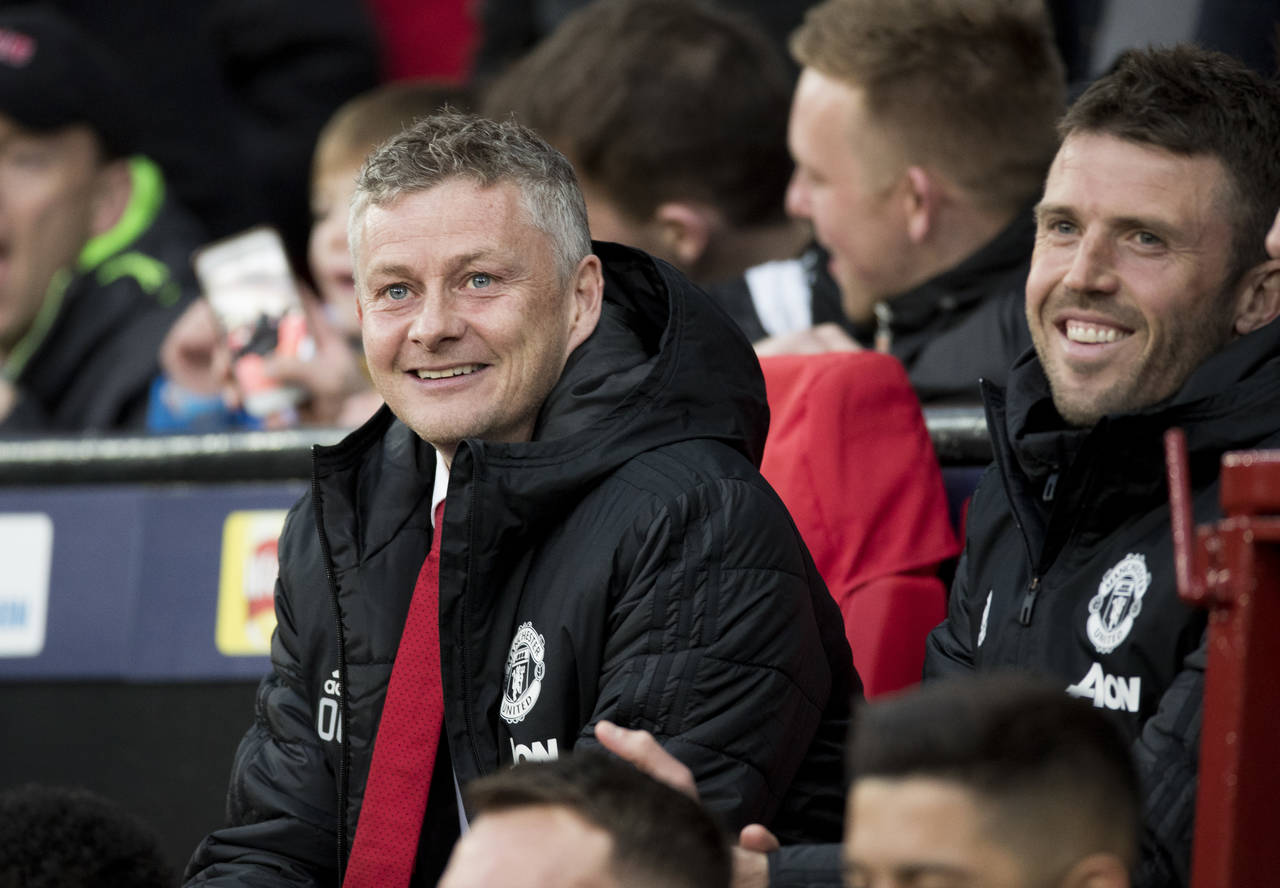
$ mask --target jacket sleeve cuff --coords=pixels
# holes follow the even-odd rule
[[[841,846],[837,844],[798,844],[783,847],[768,855],[769,888],[842,888],[841,857]]]

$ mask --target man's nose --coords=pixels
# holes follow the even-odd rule
[[[800,218],[811,218],[809,191],[808,185],[802,179],[801,173],[797,171],[792,174],[786,190],[784,204],[786,211],[790,216]]]
[[[449,341],[461,338],[467,329],[465,317],[459,312],[454,300],[447,295],[433,295],[429,294],[422,299],[409,329],[409,338],[414,342],[429,350],[436,350]]]
[[[1080,239],[1063,280],[1063,285],[1074,291],[1084,293],[1109,293],[1116,289],[1118,281],[1115,271],[1115,248],[1109,238],[1102,234],[1085,233]]]

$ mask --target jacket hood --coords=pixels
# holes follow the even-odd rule
[[[673,267],[638,250],[614,244],[596,243],[595,248],[605,267],[604,305],[598,329],[570,357],[562,377],[544,405],[534,437],[534,448],[596,448],[606,443],[619,454],[611,459],[621,463],[637,452],[679,440],[710,437],[734,447],[758,466],[762,457],[769,416],[762,373],[751,345],[721,308]]]

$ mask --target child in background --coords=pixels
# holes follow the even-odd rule
[[[264,371],[280,383],[300,388],[305,396],[297,411],[297,422],[303,425],[357,427],[382,404],[365,371],[346,227],[347,212],[357,173],[370,150],[416,120],[448,105],[465,109],[470,103],[465,89],[430,81],[407,81],[387,84],[356,97],[339,108],[318,136],[312,167],[311,192],[313,223],[307,250],[312,289],[304,285],[304,303],[315,348],[310,360],[275,355],[264,362]],[[205,431],[214,428],[257,428],[277,424],[244,412],[242,395],[232,380],[226,334],[206,300],[199,300],[179,320],[162,346],[160,360],[164,373],[153,388],[147,428],[155,432]]]

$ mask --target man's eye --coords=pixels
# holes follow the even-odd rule
[[[394,301],[400,301],[408,297],[410,293],[409,288],[402,284],[392,284],[385,288],[384,292],[387,297]]]
[[[1063,220],[1058,220],[1050,223],[1049,227],[1052,232],[1058,235],[1065,236],[1069,236],[1075,233],[1076,229],[1073,223]]]
[[[492,283],[492,279],[488,274],[482,273],[476,273],[469,276],[468,280],[468,284],[471,288],[478,289],[487,288]]]
[[[1163,245],[1162,239],[1158,236],[1148,231],[1138,231],[1136,237],[1138,243],[1146,247],[1155,247]]]

